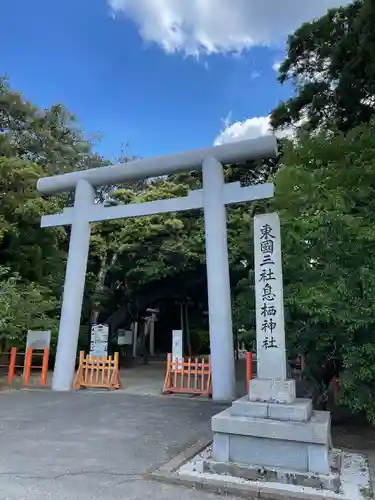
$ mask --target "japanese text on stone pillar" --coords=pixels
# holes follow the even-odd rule
[[[276,340],[274,333],[277,327],[277,323],[275,319],[277,315],[276,303],[277,305],[276,288],[271,285],[276,281],[275,270],[275,262],[273,259],[273,255],[275,243],[275,237],[271,225],[265,224],[260,227],[260,235],[259,233],[261,256],[259,282],[261,283],[262,289],[262,299],[261,312],[262,320],[261,329],[263,336],[262,347],[266,349],[275,348],[279,347]]]

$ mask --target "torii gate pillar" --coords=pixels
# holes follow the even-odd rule
[[[235,398],[235,375],[232,320],[230,280],[228,257],[227,230],[227,214],[224,202],[224,176],[222,164],[212,157],[208,157],[203,163],[203,197],[205,232],[206,257],[210,342],[213,388],[213,400],[230,401]]]
[[[73,220],[71,226],[69,249],[64,286],[55,365],[53,374],[52,385],[52,390],[71,390],[72,378],[74,373],[81,315],[89,248],[90,240],[90,224],[89,219],[86,215],[94,203],[95,191],[91,185],[86,180],[80,179],[77,184],[75,193],[74,210]]]

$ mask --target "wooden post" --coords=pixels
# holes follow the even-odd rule
[[[201,390],[203,394],[205,391],[205,360],[202,356],[201,363]],[[198,371],[198,366],[196,368]]]
[[[48,363],[49,357],[49,349],[47,348],[45,348],[43,352],[42,370],[41,374],[40,385],[42,386],[46,386],[47,384]]]
[[[253,358],[252,352],[246,352],[246,391],[249,392],[250,380],[252,380],[253,376],[252,368]]]
[[[163,393],[167,392],[171,385],[171,367],[172,357],[171,353],[168,353],[167,358],[167,369],[165,378],[164,382]]]
[[[29,384],[31,367],[32,361],[32,354],[33,350],[32,348],[28,348],[26,352],[24,364],[24,385],[26,386]]]
[[[207,392],[208,397],[212,398],[212,385],[211,372],[212,374],[211,365],[211,355],[209,355],[208,360],[208,365],[209,363],[208,370],[208,375]]]
[[[137,351],[138,333],[138,322],[134,322],[133,325],[133,343],[132,350],[133,348],[132,354],[133,358],[136,358],[137,356]]]
[[[194,381],[194,390],[198,390],[198,359],[199,358],[195,357]]]
[[[339,404],[339,394],[340,390],[339,383],[335,375],[332,379],[332,387],[333,393],[334,403],[337,407]]]
[[[11,350],[10,357],[9,367],[8,372],[8,383],[11,384],[13,380],[15,371],[16,358],[17,350],[14,346]]]

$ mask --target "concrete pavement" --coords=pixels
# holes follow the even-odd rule
[[[117,391],[83,391],[67,393],[53,393],[49,391],[18,391],[0,392],[0,499],[5,500],[42,500],[52,498],[58,500],[91,500],[166,499],[212,500],[221,498],[208,492],[150,481],[150,474],[198,440],[210,439],[210,417],[224,407],[211,401],[172,396],[160,396],[165,368],[160,364],[122,371],[123,390]],[[357,421],[353,425],[333,426],[334,446],[364,453],[368,456],[373,479],[375,479],[375,430]],[[243,366],[238,366],[239,394],[244,393]]]
[[[4,392],[0,394],[0,498],[4,500],[42,500],[52,498],[56,500],[117,500],[174,499],[207,500],[219,497],[207,492],[190,490],[149,480],[148,474],[189,446],[202,436],[210,436],[209,418],[222,408],[212,402],[164,397],[135,396],[118,392],[105,392],[83,391],[70,393],[32,392]]]

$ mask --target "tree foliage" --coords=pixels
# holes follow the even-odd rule
[[[343,7],[329,10],[326,15],[316,20],[304,24],[289,37],[287,47],[287,55],[279,69],[279,82],[291,81],[295,89],[295,95],[278,106],[272,113],[271,120],[273,128],[283,128],[292,125],[302,126],[309,131],[322,130],[338,130],[345,131],[370,120],[375,114],[375,67],[374,63],[375,47],[375,6],[373,0],[355,0]]]
[[[20,275],[15,273],[11,273],[8,268],[0,266],[0,351],[6,351],[11,347],[18,347],[23,348],[25,345],[27,330],[41,330],[50,329],[56,334],[57,318],[56,312],[57,304],[56,299],[48,288],[32,282],[26,283],[22,282]],[[52,342],[54,348],[56,344],[56,335],[54,335]]]
[[[92,143],[85,140],[72,115],[62,105],[56,105],[46,110],[41,110],[24,99],[23,95],[11,90],[6,79],[0,77],[0,265],[1,311],[3,315],[0,330],[3,348],[12,344],[21,345],[29,328],[51,328],[56,339],[60,300],[64,277],[67,245],[66,230],[62,228],[46,230],[40,227],[40,214],[59,211],[69,199],[65,196],[44,199],[36,193],[36,182],[39,177],[72,170],[76,168],[86,168],[103,165],[105,161],[92,151]]]
[[[375,416],[375,401],[372,397],[374,381],[373,368],[374,358],[368,355],[374,342],[375,316],[375,222],[373,216],[375,208],[375,153],[374,124],[358,126],[346,134],[342,133],[328,141],[324,136],[305,138],[295,145],[290,145],[285,154],[283,167],[276,176],[277,195],[272,206],[281,213],[283,225],[283,259],[285,271],[285,288],[287,324],[290,346],[301,352],[308,352],[310,365],[316,371],[332,355],[343,361],[343,370],[341,374],[343,401],[356,410],[365,410],[373,421]]]
[[[92,143],[85,139],[82,132],[77,125],[76,118],[64,106],[57,104],[48,109],[43,110],[26,101],[21,93],[11,90],[6,78],[0,78],[0,156],[15,157],[32,162],[42,167],[45,174],[52,175],[78,169],[90,168],[102,165],[103,159],[92,151]]]

